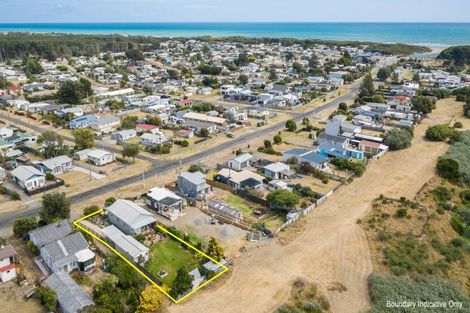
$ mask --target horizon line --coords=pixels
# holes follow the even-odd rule
[[[73,21],[71,22],[0,22],[0,25],[12,25],[16,24],[29,25],[35,24],[36,25],[56,25],[63,24],[61,25],[74,24],[100,24],[104,25],[109,24],[365,24],[363,23],[372,24],[470,24],[470,21],[148,21],[144,22],[128,21],[91,22],[77,21]]]

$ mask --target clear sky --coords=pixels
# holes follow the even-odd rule
[[[0,23],[13,23],[17,22],[30,23],[58,22],[62,23],[73,22],[231,22],[357,22],[363,21],[382,22],[470,22],[470,0],[0,0]]]

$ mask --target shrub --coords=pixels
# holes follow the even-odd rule
[[[96,212],[100,210],[100,208],[96,205],[92,205],[90,206],[85,208],[83,212],[84,212],[83,215],[86,216]]]
[[[294,120],[290,120],[286,121],[286,122],[285,126],[288,131],[293,132],[297,130],[297,126]]]
[[[10,194],[10,199],[16,201],[17,201],[21,200],[21,196],[16,191],[12,191]]]
[[[407,209],[403,208],[399,208],[401,209],[397,209],[395,217],[396,216],[398,218],[403,218],[407,216]]]
[[[361,177],[364,173],[366,170],[365,164],[356,162],[351,162],[347,160],[341,159],[337,159],[330,162],[333,164],[337,166],[342,170],[347,170],[353,172],[357,177]]]
[[[282,143],[282,137],[279,135],[275,135],[273,138],[273,142],[278,145]]]
[[[111,198],[107,198],[105,201],[105,207],[111,206],[116,200],[114,197],[109,197]]]
[[[267,195],[266,200],[270,209],[292,210],[299,202],[299,197],[295,194],[287,190],[279,189],[271,192]]]
[[[460,199],[461,199],[463,204],[466,205],[470,205],[470,189],[468,189],[461,191],[459,194]]]
[[[444,141],[452,136],[454,131],[449,126],[444,124],[445,125],[437,125],[429,127],[426,131],[426,138],[433,141]]]
[[[441,159],[450,159],[456,162],[455,168],[455,172],[453,176],[454,180],[453,182],[458,182],[462,178],[466,183],[470,183],[470,131],[458,132],[461,134],[461,138],[459,142],[453,142],[452,146],[448,150],[446,154]]]
[[[437,168],[438,175],[450,181],[451,182],[458,182],[460,178],[459,167],[459,163],[458,163],[454,160],[450,159],[440,158],[437,163],[436,170]]]
[[[455,122],[453,126],[453,128],[460,128],[458,129],[463,128],[463,124],[462,123],[458,121],[459,122]]]
[[[51,172],[47,172],[45,176],[46,180],[51,181],[49,180],[54,180],[55,178],[55,177]]]
[[[446,201],[451,200],[452,196],[452,191],[443,186],[438,186],[438,187],[434,189],[433,193],[434,197],[437,201]]]
[[[21,217],[17,219],[16,219],[13,224],[13,232],[17,237],[21,238],[23,237],[30,231],[37,228],[38,226],[37,220],[33,217]]]
[[[384,142],[388,147],[389,145],[390,150],[399,150],[407,148],[411,146],[412,137],[412,133],[409,130],[405,129],[400,129],[396,128],[387,132],[384,137]]]

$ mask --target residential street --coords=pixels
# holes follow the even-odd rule
[[[180,160],[160,161],[144,156],[137,157],[153,163],[153,167],[144,173],[145,177],[151,177],[157,174],[160,175],[173,171],[184,165],[188,165],[199,161],[217,152],[235,148],[247,143],[254,139],[268,137],[280,130],[284,129],[284,121],[253,132],[241,135],[223,143],[187,157]],[[139,182],[142,178],[142,172],[138,174],[120,179],[103,186],[91,189],[79,194],[69,197],[72,204],[118,189],[124,186]],[[352,85],[350,92],[335,99],[317,108],[299,114],[294,118],[296,122],[301,122],[304,117],[311,117],[323,111],[332,109],[337,107],[339,103],[352,100],[358,92],[361,80],[359,80]],[[8,228],[15,219],[22,216],[32,216],[38,214],[40,207],[34,206],[23,210],[19,210],[0,214],[0,232]],[[40,133],[45,129],[32,125],[19,119],[0,111],[0,117],[11,122],[34,130]],[[116,153],[120,153],[101,143],[97,143],[96,146]],[[64,137],[65,140],[72,140],[74,138]]]

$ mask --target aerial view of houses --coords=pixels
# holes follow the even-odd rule
[[[456,23],[448,35],[439,24],[311,23],[289,23],[127,24],[117,25],[72,24],[61,31],[48,24],[22,27],[0,23],[0,296],[1,312],[129,313],[172,312],[300,312],[339,313],[385,312],[466,312],[470,309],[470,208],[469,170],[470,158],[470,57],[468,25]],[[241,3],[248,17],[258,7],[267,18],[273,8],[290,15],[275,2],[261,10],[258,3]],[[220,13],[215,4],[183,3],[180,10],[200,12],[204,6]],[[312,38],[318,27],[350,35]],[[424,26],[439,37],[416,33]],[[338,1],[361,16],[358,6]],[[239,15],[236,7],[219,16]],[[155,34],[155,26],[175,30]],[[61,16],[69,3],[54,8]],[[130,15],[143,6],[156,7],[138,2]],[[303,4],[306,10],[314,11],[312,4]],[[393,11],[405,11],[398,3]],[[16,3],[7,11],[20,10]]]

